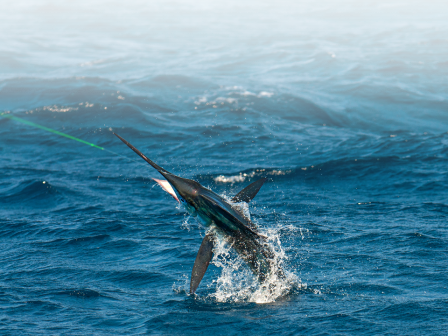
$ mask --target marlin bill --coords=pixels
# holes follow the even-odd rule
[[[188,213],[209,229],[202,242],[194,263],[190,283],[190,293],[194,294],[204,275],[213,256],[213,250],[216,239],[225,239],[236,251],[257,277],[260,283],[264,283],[268,277],[274,273],[279,277],[284,278],[283,270],[275,263],[274,253],[266,241],[266,237],[262,235],[254,224],[235,203],[244,202],[248,203],[255,197],[267,178],[263,178],[252,183],[234,196],[230,202],[214,192],[206,188],[196,181],[180,177],[169,172],[156,164],[118,134],[114,133],[117,137],[161,174],[164,179],[153,179],[177,201],[182,204]]]

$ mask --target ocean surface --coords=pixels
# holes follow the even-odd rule
[[[84,1],[21,0],[0,4],[0,114],[0,153],[0,335],[238,335],[448,335],[448,5],[441,1],[287,1]],[[158,164],[180,176],[194,179],[228,198],[263,175],[269,179],[249,206],[252,217],[272,246],[287,275],[280,292],[266,292],[231,248],[221,243],[195,297],[188,294],[190,273],[205,230],[150,178],[159,175],[112,134],[117,132]],[[3,116],[13,116],[67,134],[104,148],[100,149]]]

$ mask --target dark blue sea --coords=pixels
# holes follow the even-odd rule
[[[19,0],[0,4],[0,113],[7,113],[0,117],[0,335],[448,335],[448,5],[441,1],[271,1],[91,0],[87,1]],[[214,258],[195,296],[189,294],[190,273],[205,230],[150,178],[161,176],[113,135],[114,130],[159,165],[180,176],[192,179],[229,198],[259,177],[269,178],[250,205],[251,218],[267,238],[287,276],[275,291],[265,291],[232,248],[223,243],[216,247]],[[52,133],[49,128],[104,148],[98,148]],[[43,129],[19,121],[23,120],[48,128]]]

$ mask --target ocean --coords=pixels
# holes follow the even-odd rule
[[[21,0],[0,4],[0,114],[0,170],[0,335],[202,335],[448,335],[448,5],[441,1],[283,1],[152,1],[84,0],[74,2]],[[158,174],[111,133],[117,132],[156,163],[179,176],[192,179],[228,198],[261,177],[269,178],[249,207],[252,219],[266,237],[287,276],[279,292],[266,291],[230,246],[221,242],[195,296],[188,293],[191,270],[205,230],[151,179]],[[92,146],[48,131],[55,130],[98,146]]]

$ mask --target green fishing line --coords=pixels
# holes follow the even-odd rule
[[[104,148],[88,142],[70,135],[55,130],[35,123],[26,120],[21,118],[4,113],[3,112],[0,116],[26,124],[30,126],[38,128],[58,135],[77,141],[85,144],[99,149],[104,150]]]
[[[110,153],[126,159],[135,162],[139,164],[143,164],[142,162],[138,161],[117,153],[110,150],[94,144],[62,132],[37,124],[15,116],[11,115],[6,112],[2,112],[4,113],[0,113],[0,117],[2,117],[17,121],[30,126],[50,132],[57,135],[62,136],[67,138],[90,146]]]

